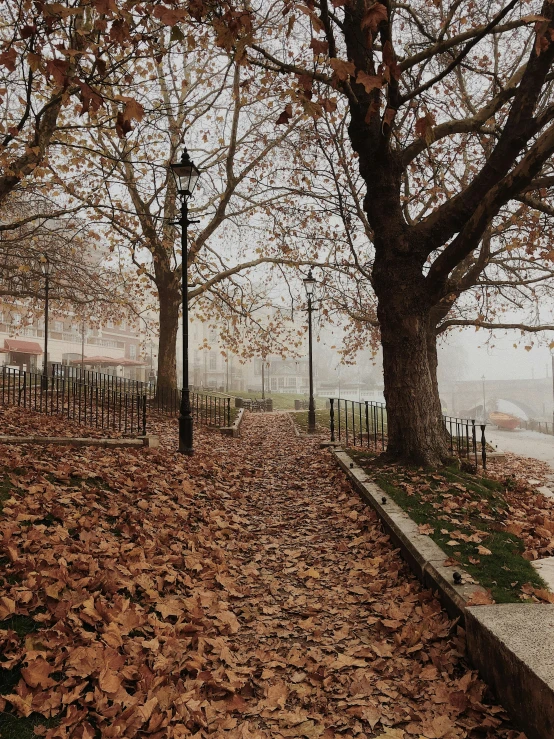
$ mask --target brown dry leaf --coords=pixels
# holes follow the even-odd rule
[[[38,687],[47,688],[55,684],[55,681],[50,678],[49,676],[53,669],[51,665],[44,659],[40,657],[30,661],[26,667],[22,668],[21,673],[25,681],[30,687],[34,688]]]
[[[494,604],[494,600],[485,590],[480,589],[472,592],[466,604],[466,605],[470,606],[483,605],[487,605]]]
[[[488,555],[492,555],[492,551],[489,549],[481,545],[480,544],[477,548],[478,553],[485,556]]]
[[[339,79],[344,81],[348,79],[350,76],[354,76],[356,72],[356,67],[352,62],[348,62],[335,57],[330,59],[329,63],[332,68]]]
[[[425,535],[429,535],[433,534],[435,530],[433,527],[426,523],[427,524],[419,524],[418,527],[418,532],[421,534]]]
[[[106,667],[100,674],[98,680],[99,687],[105,692],[110,694],[117,693],[121,687],[121,679],[116,673]]]
[[[3,595],[0,599],[0,621],[2,621],[8,617],[16,612],[16,605],[14,600]]]
[[[382,3],[377,2],[372,5],[369,8],[366,12],[362,20],[362,28],[368,28],[372,31],[375,32],[380,24],[388,19],[388,14],[387,9]]]

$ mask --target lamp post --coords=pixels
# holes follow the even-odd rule
[[[188,226],[196,221],[190,220],[188,216],[188,201],[194,191],[200,172],[191,160],[186,148],[184,148],[181,161],[170,165],[176,182],[177,190],[181,199],[181,215],[179,223],[181,227],[182,277],[182,316],[183,382],[182,386],[179,422],[179,452],[184,454],[193,455],[193,421],[191,412],[188,363],[188,248],[187,244]]]
[[[45,296],[44,319],[44,356],[42,372],[42,386],[46,391],[48,387],[48,331],[49,309],[49,288],[50,262],[48,257],[45,253],[41,266],[42,272],[45,278]]]
[[[485,375],[483,375],[482,378],[482,382],[483,404],[483,422],[486,422],[487,418],[486,411],[486,405],[485,384]]]
[[[316,429],[315,416],[315,408],[313,390],[313,356],[312,333],[312,299],[316,281],[313,277],[311,268],[307,277],[303,280],[306,291],[308,302],[308,326],[309,348],[309,398],[308,421],[308,433],[315,433]]]
[[[265,363],[265,355],[262,355],[261,366],[261,372],[262,394],[262,400],[266,399],[265,398],[265,377],[264,373]]]

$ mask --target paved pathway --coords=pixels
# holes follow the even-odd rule
[[[551,465],[554,473],[554,436],[547,435],[537,432],[518,429],[511,431],[498,429],[493,426],[489,426],[486,432],[487,440],[494,445],[498,447],[498,451],[505,451],[532,458],[545,462]]]
[[[286,414],[247,414],[238,440],[197,428],[195,454],[191,457],[176,454],[176,422],[159,422],[161,448],[144,450],[55,447],[3,447],[3,464],[17,493],[4,502],[0,533],[6,555],[0,578],[0,618],[39,612],[39,630],[27,636],[0,629],[0,646],[15,671],[15,693],[0,699],[0,711],[9,703],[20,717],[34,710],[61,721],[44,739],[147,736],[153,739],[370,739],[522,739],[508,724],[503,709],[493,705],[484,685],[463,661],[464,639],[430,592],[424,592],[383,533],[374,513],[362,505],[327,452],[319,449],[317,438],[295,437]]]
[[[502,720],[503,710],[488,706],[485,687],[460,659],[462,640],[437,601],[419,585],[385,537],[372,511],[362,505],[326,452],[313,439],[292,437],[289,420],[282,415],[246,414],[242,429],[242,442],[248,449],[249,460],[262,474],[243,479],[234,510],[239,532],[228,548],[231,574],[246,595],[232,604],[240,626],[230,645],[237,670],[253,670],[256,700],[245,697],[241,706],[253,737],[358,737],[383,736],[389,739],[487,737],[517,737]]]

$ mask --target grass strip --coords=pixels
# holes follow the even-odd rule
[[[528,598],[520,589],[528,583],[536,588],[548,589],[544,582],[528,560],[523,557],[524,545],[520,538],[506,530],[508,507],[502,485],[498,482],[451,467],[436,470],[432,469],[412,468],[386,463],[374,454],[350,450],[349,454],[366,472],[371,479],[418,524],[426,526],[424,531],[445,551],[446,555],[466,570],[476,582],[489,590],[496,603],[518,603]]]

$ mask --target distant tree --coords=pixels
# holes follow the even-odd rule
[[[229,334],[229,350],[242,346],[243,351],[256,340],[244,341],[245,332],[275,339],[276,351],[284,339],[284,332],[269,331],[254,316],[255,310],[270,304],[271,265],[296,264],[303,260],[297,247],[283,250],[282,241],[273,236],[274,222],[290,195],[291,170],[279,161],[279,147],[295,129],[295,119],[276,132],[273,120],[281,92],[273,75],[252,74],[236,59],[210,44],[211,36],[198,29],[193,36],[162,29],[148,55],[121,70],[121,76],[101,88],[105,104],[91,115],[91,125],[66,125],[53,140],[53,149],[64,148],[65,156],[51,161],[50,168],[57,186],[63,189],[73,203],[86,207],[92,218],[110,228],[112,250],[133,266],[142,286],[142,301],[159,314],[158,386],[176,387],[176,341],[181,304],[181,254],[178,198],[169,165],[180,158],[184,143],[202,173],[201,183],[190,204],[190,217],[199,222],[189,229],[188,260],[191,310],[201,319],[233,327],[236,340]],[[135,121],[123,131],[117,124],[119,100],[126,97]],[[252,271],[263,264],[268,268],[252,278]]]
[[[30,308],[44,297],[44,264],[49,261],[51,293],[58,307],[88,315],[93,312],[99,315],[114,317],[132,304],[134,283],[127,281],[114,264],[110,264],[110,253],[103,245],[101,235],[95,225],[73,213],[68,213],[66,208],[59,211],[57,204],[39,193],[27,189],[19,193],[13,192],[3,205],[3,215],[8,222],[0,225],[0,297],[27,301]]]

